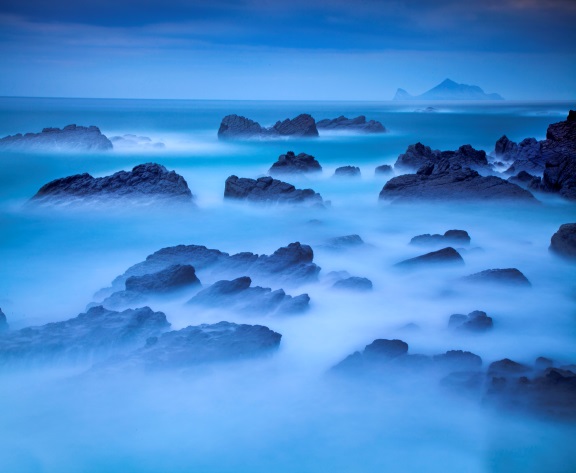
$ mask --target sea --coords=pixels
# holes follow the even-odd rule
[[[313,246],[321,281],[285,290],[290,294],[309,293],[310,309],[300,316],[253,316],[215,309],[192,309],[177,301],[160,301],[151,308],[164,312],[174,329],[222,321],[264,325],[283,335],[276,354],[262,359],[216,364],[181,374],[172,372],[114,377],[84,375],[90,366],[41,367],[0,373],[0,472],[278,473],[467,472],[576,472],[575,423],[514,410],[496,409],[481,397],[455,392],[409,372],[402,381],[334,379],[329,368],[376,339],[401,339],[409,344],[409,353],[432,355],[451,350],[468,350],[482,357],[484,366],[506,357],[531,366],[537,357],[546,356],[561,364],[576,363],[576,266],[549,253],[550,238],[562,223],[576,222],[576,206],[552,195],[538,195],[541,205],[521,206],[504,203],[430,203],[399,205],[379,201],[379,193],[389,177],[374,174],[376,166],[394,163],[410,144],[420,142],[435,149],[453,150],[466,143],[490,153],[502,134],[517,142],[529,136],[544,140],[548,125],[565,119],[574,102],[323,102],[76,99],[70,98],[0,98],[0,137],[72,124],[98,126],[107,137],[130,135],[150,138],[104,152],[0,151],[0,306],[13,330],[65,320],[84,312],[96,293],[132,265],[161,248],[182,244],[197,244],[231,253],[246,251],[264,255],[295,241]],[[26,204],[41,186],[55,179],[79,173],[103,176],[147,162],[159,163],[183,176],[194,195],[195,207],[131,208],[36,209]],[[224,201],[224,181],[231,175],[254,178],[266,175],[271,165],[286,151],[311,153],[322,164],[322,174],[285,179],[299,188],[312,188],[331,204],[326,208],[255,205]],[[363,115],[384,124],[388,133],[371,135],[330,132],[317,138],[234,141],[219,141],[216,133],[223,116],[235,113],[267,125],[306,112],[319,119]],[[408,243],[414,235],[440,233],[461,228],[471,235],[471,246],[462,250],[465,266],[402,273],[393,264],[426,252]],[[515,267],[533,283],[530,290],[461,288],[455,282],[459,277],[487,269]],[[483,310],[495,320],[490,333],[469,335],[447,329],[450,314]],[[371,279],[374,291],[359,294],[335,292],[326,281],[333,270]],[[329,238],[358,234],[366,245],[338,253],[323,247]],[[335,168],[347,165],[360,167],[360,179],[334,178]]]

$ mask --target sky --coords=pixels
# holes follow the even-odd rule
[[[182,0],[102,0],[86,2],[79,0],[0,0],[0,96],[257,100],[390,100],[399,86],[418,95],[448,78],[460,83],[479,85],[488,93],[496,92],[511,100],[576,100],[576,1],[570,0],[237,0],[186,1]]]

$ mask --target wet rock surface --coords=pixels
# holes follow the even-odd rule
[[[229,199],[244,200],[252,202],[265,203],[300,204],[304,203],[315,205],[315,204],[322,205],[323,201],[321,195],[310,189],[297,189],[292,185],[288,183],[268,177],[262,177],[257,179],[241,178],[233,175],[226,179],[224,197]]]
[[[552,236],[550,246],[549,248],[553,253],[569,260],[576,261],[576,223],[568,223],[560,226],[557,232]]]
[[[433,150],[419,142],[408,146],[406,152],[400,155],[394,165],[395,169],[403,172],[408,171],[416,171],[425,165],[433,165],[442,161],[446,161],[451,165],[457,165],[477,170],[483,170],[490,171],[490,167],[485,152],[481,150],[477,150],[468,145],[464,145],[455,151],[445,151]]]
[[[293,151],[289,151],[285,154],[281,155],[278,159],[272,166],[269,171],[269,174],[273,175],[294,174],[299,174],[315,172],[321,172],[322,168],[319,162],[312,156],[305,153],[299,153],[297,156]]]
[[[112,143],[106,136],[102,134],[99,128],[95,126],[88,127],[71,124],[61,129],[57,128],[45,128],[39,133],[35,133],[17,134],[0,139],[0,149],[23,151],[37,150],[56,151],[103,151],[112,149]]]

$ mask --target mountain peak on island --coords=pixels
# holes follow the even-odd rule
[[[438,85],[423,94],[415,96],[409,94],[406,90],[399,88],[394,96],[393,100],[397,101],[404,100],[505,100],[502,96],[496,93],[487,94],[479,87],[475,85],[460,84],[448,78]]]

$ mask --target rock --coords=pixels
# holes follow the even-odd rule
[[[546,357],[538,357],[535,361],[535,368],[538,370],[545,370],[549,368],[553,367],[553,360],[550,359]]]
[[[143,136],[137,136],[133,134],[124,134],[126,135],[110,137],[110,141],[112,142],[114,149],[127,150],[141,149],[152,150],[165,149],[165,144],[161,142],[153,142],[149,137]]]
[[[409,145],[406,152],[400,155],[395,163],[394,168],[401,171],[416,171],[426,165],[431,165],[446,161],[452,165],[456,165],[469,168],[476,170],[491,170],[484,151],[480,150],[476,150],[469,145],[464,145],[455,151],[445,151],[433,150],[419,142],[413,145]]]
[[[555,254],[570,260],[576,261],[576,223],[568,223],[560,226],[557,232],[552,236],[549,250]]]
[[[323,205],[322,197],[311,189],[297,189],[292,185],[285,182],[268,177],[261,177],[256,180],[247,178],[241,178],[233,175],[226,179],[224,197],[229,199],[244,200],[255,202],[298,204],[304,203],[315,205]]]
[[[204,324],[197,326],[190,326],[180,330],[167,332],[159,336],[149,339],[144,347],[123,358],[115,359],[100,368],[121,369],[161,370],[178,369],[192,367],[201,364],[228,361],[236,361],[268,355],[278,348],[282,336],[265,326],[238,324],[223,321],[215,324]]]
[[[439,160],[440,152],[439,150],[433,150],[428,146],[426,146],[419,142],[415,143],[417,144],[409,145],[405,153],[399,155],[395,164],[394,163],[394,168],[401,171],[408,171],[417,170],[421,167],[429,162],[435,162]]]
[[[8,330],[9,326],[7,322],[7,320],[6,316],[0,308],[0,333]]]
[[[519,376],[528,372],[530,369],[529,367],[513,361],[507,358],[491,363],[488,368],[488,376]]]
[[[350,131],[368,133],[385,133],[386,131],[385,127],[378,121],[373,120],[367,121],[365,116],[361,115],[355,118],[349,119],[343,116],[333,119],[325,119],[321,120],[316,123],[317,128],[323,130]]]
[[[531,283],[522,272],[515,268],[509,268],[505,269],[490,269],[486,270],[461,278],[461,281],[468,283],[481,284],[501,284],[513,286],[518,286],[531,287]]]
[[[506,135],[504,135],[496,141],[495,148],[493,154],[496,157],[504,161],[514,161],[517,156],[518,144],[515,142],[508,139]]]
[[[512,165],[504,172],[507,174],[513,174],[524,171],[541,176],[545,168],[545,158],[542,151],[542,142],[537,141],[535,138],[527,138],[518,144],[514,153],[510,151],[506,158],[513,160]]]
[[[472,169],[455,164],[451,164],[449,160],[443,159],[434,164],[428,164],[421,167],[416,174],[408,174],[395,177],[387,182],[380,193],[380,200],[390,200],[397,203],[423,201],[508,201],[533,204],[538,202],[530,192],[495,176],[482,176]]]
[[[370,344],[366,346],[362,353],[355,352],[347,357],[330,370],[333,372],[350,375],[362,375],[367,374],[376,369],[386,367],[391,360],[405,355],[408,350],[408,344],[401,340],[396,339],[392,340],[382,339],[376,339]]]
[[[443,354],[433,356],[433,360],[436,365],[444,369],[455,371],[461,371],[474,370],[478,368],[482,365],[482,359],[477,355],[467,351],[457,350],[450,350]]]
[[[0,365],[36,363],[59,361],[74,362],[90,361],[94,358],[101,359],[143,345],[147,338],[160,335],[170,326],[163,312],[154,312],[148,307],[120,312],[111,311],[99,306],[68,320],[9,332],[0,337]]]
[[[337,251],[360,247],[366,245],[362,239],[359,235],[353,234],[328,239],[324,245],[321,245],[322,248],[330,250]]]
[[[410,242],[411,245],[424,246],[444,244],[449,244],[467,246],[470,244],[471,239],[468,233],[463,230],[448,230],[443,235],[437,234],[424,234],[413,237]]]
[[[342,166],[344,167],[340,167],[335,170],[334,177],[360,177],[361,173],[360,168],[352,166]]]
[[[222,308],[250,315],[268,315],[276,313],[292,313],[307,310],[310,299],[306,293],[294,298],[288,295],[281,289],[273,291],[269,288],[258,287],[250,287],[252,280],[248,277],[241,277],[231,281],[222,280],[201,291],[187,302],[191,305],[201,305],[211,308]]]
[[[375,168],[375,175],[378,176],[389,176],[395,174],[391,165],[380,165]]]
[[[395,339],[391,340],[383,339],[377,339],[365,347],[363,354],[365,358],[371,361],[378,361],[384,359],[391,359],[408,353],[408,344],[401,340]]]
[[[370,291],[373,289],[373,284],[369,279],[362,277],[350,277],[345,279],[341,279],[335,282],[332,287],[335,289],[342,290],[357,291],[361,292]]]
[[[113,145],[107,137],[103,135],[98,127],[94,126],[85,127],[73,124],[64,127],[63,129],[55,128],[45,128],[39,133],[35,133],[17,134],[0,139],[0,149],[23,151],[34,149],[41,151],[45,150],[50,151],[102,151],[112,149]]]
[[[122,201],[137,202],[144,204],[157,203],[175,203],[192,204],[193,196],[184,178],[173,171],[168,171],[164,166],[152,163],[135,166],[130,172],[120,171],[110,176],[95,178],[86,173],[67,177],[55,180],[45,185],[32,197],[31,202],[36,205],[71,205],[84,204],[92,202],[105,203]]]
[[[473,311],[467,315],[461,314],[454,314],[450,316],[448,325],[452,328],[474,332],[484,332],[493,329],[493,319],[484,312],[482,311]]]
[[[286,136],[299,137],[317,137],[318,133],[314,119],[309,114],[302,114],[292,119],[287,119],[283,121],[278,121],[272,128],[264,128],[258,123],[245,117],[236,115],[229,115],[223,118],[218,133],[218,139],[239,139],[262,138],[274,138]]]
[[[148,256],[145,261],[136,264],[127,269],[125,273],[117,277],[112,283],[112,287],[98,292],[96,297],[106,296],[115,291],[124,291],[127,279],[132,276],[142,276],[159,272],[175,265],[189,265],[194,267],[197,273],[204,271],[208,273],[213,277],[220,277],[234,278],[247,275],[252,278],[262,276],[267,280],[272,279],[294,285],[310,282],[317,280],[320,269],[313,261],[314,255],[310,246],[296,242],[280,248],[271,255],[261,255],[245,252],[232,255],[215,249],[209,249],[204,246],[194,245],[180,245],[172,247],[164,248]]]
[[[289,151],[285,154],[281,155],[278,159],[272,166],[269,171],[269,174],[273,175],[288,174],[300,174],[314,172],[321,172],[322,168],[318,161],[312,156],[305,153],[301,153],[297,155],[291,151]]]
[[[508,177],[508,181],[521,187],[529,189],[533,191],[537,191],[541,190],[541,178],[534,176],[530,174],[524,170],[522,170],[516,175],[509,178]]]
[[[428,253],[417,257],[402,261],[402,262],[395,264],[396,267],[403,268],[413,268],[425,265],[436,264],[449,264],[464,265],[464,261],[460,254],[452,247],[447,247],[440,250]]]

